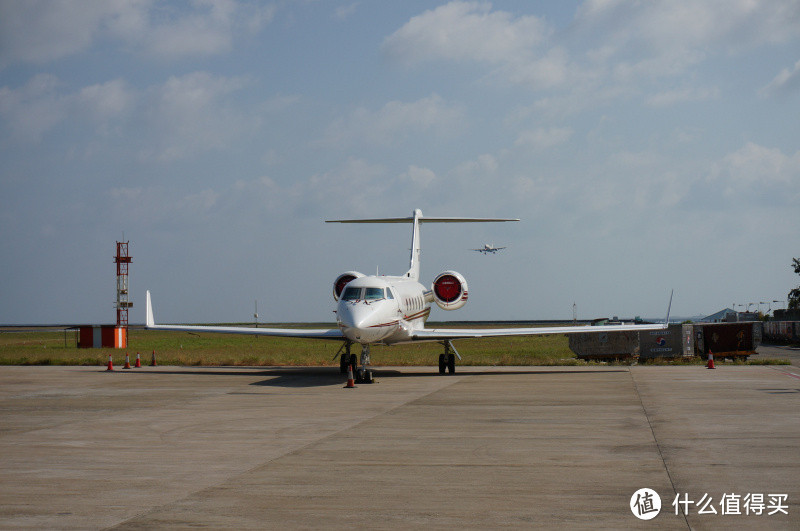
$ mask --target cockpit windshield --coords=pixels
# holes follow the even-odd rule
[[[372,300],[377,300],[385,298],[384,292],[384,288],[367,287],[365,290],[365,300],[371,301]]]
[[[347,287],[342,295],[342,299],[349,301],[357,300],[361,298],[361,293],[362,289],[359,287]]]
[[[387,297],[386,293],[387,289],[380,287],[368,287],[364,288],[358,287],[347,287],[344,292],[341,298],[347,301],[354,301],[358,300],[375,301],[383,299]],[[389,298],[392,298],[390,293]]]

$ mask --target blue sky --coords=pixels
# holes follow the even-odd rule
[[[432,319],[570,319],[574,302],[580,318],[618,315],[662,316],[671,289],[675,289],[674,315],[708,314],[733,304],[779,300],[800,283],[790,264],[800,253],[800,9],[797,1],[710,0],[545,2],[159,1],[105,2],[5,1],[0,11],[0,323],[109,323],[115,320],[115,240],[130,239],[132,322],[143,322],[145,289],[151,289],[159,322],[226,322],[251,320],[256,299],[262,321],[332,321],[331,282],[345,270],[399,274],[407,269],[410,228],[400,225],[330,225],[324,219],[410,215],[416,207],[431,216],[519,217],[519,224],[424,225],[422,271],[425,283],[445,268],[460,271],[470,283],[470,304],[453,313],[435,310]],[[485,243],[509,246],[494,257],[468,251]]]

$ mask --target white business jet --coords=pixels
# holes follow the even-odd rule
[[[355,271],[348,271],[339,275],[333,283],[333,297],[337,304],[336,314],[338,329],[288,329],[210,326],[158,325],[154,320],[149,290],[146,302],[146,329],[228,333],[324,339],[344,342],[340,351],[340,371],[346,372],[348,366],[357,367],[356,356],[350,352],[352,344],[359,343],[361,347],[359,378],[372,379],[366,369],[370,362],[369,354],[370,344],[386,345],[422,341],[438,341],[444,346],[444,351],[439,357],[439,373],[455,372],[455,357],[462,359],[452,344],[452,340],[484,337],[513,336],[591,332],[604,333],[615,331],[656,330],[667,328],[669,310],[664,324],[589,326],[568,326],[525,328],[451,329],[444,328],[425,329],[433,302],[443,310],[455,310],[464,306],[468,298],[468,287],[465,278],[456,271],[446,270],[435,277],[430,288],[420,283],[420,224],[428,223],[509,222],[519,219],[474,218],[426,218],[418,208],[411,217],[370,219],[329,220],[328,223],[409,223],[413,225],[409,271],[400,276],[368,276]]]
[[[471,250],[486,254],[491,253],[493,254],[501,250],[507,248],[505,247],[495,247],[492,245],[488,244],[484,244],[483,248],[473,249]]]

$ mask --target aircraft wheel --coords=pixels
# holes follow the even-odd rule
[[[439,357],[439,373],[441,374],[445,374],[447,366],[446,360],[446,356],[444,354],[440,354]]]
[[[354,375],[357,373],[358,367],[358,362],[356,354],[351,354],[349,358],[349,360],[348,364],[352,366],[352,368]]]
[[[343,353],[340,357],[340,373],[343,374],[347,374],[347,370],[349,359],[348,361],[348,356],[344,354]]]
[[[448,371],[451,375],[455,373],[455,355],[451,353],[451,354],[448,355],[447,363],[447,367]]]

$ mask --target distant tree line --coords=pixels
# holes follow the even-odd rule
[[[800,310],[800,286],[791,290],[788,295],[788,304],[787,308],[791,310]],[[793,258],[792,263],[793,269],[795,273],[800,275],[800,259],[796,258]]]

